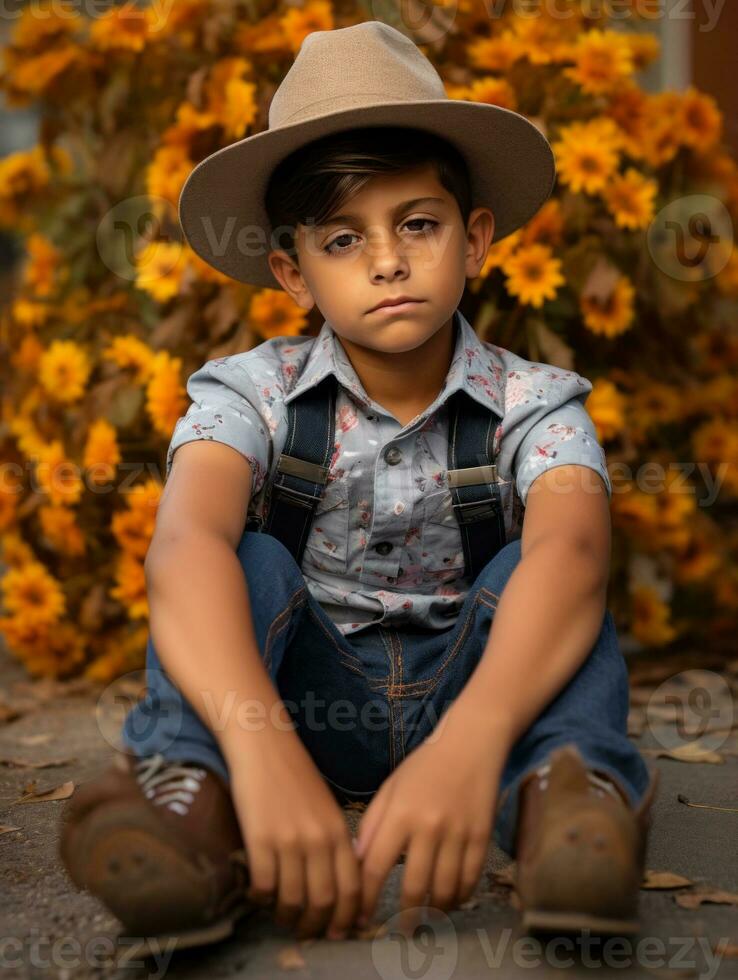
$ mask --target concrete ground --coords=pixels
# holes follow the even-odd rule
[[[734,696],[738,693],[738,661],[691,673],[689,656],[675,662],[631,663],[631,736],[662,773],[646,863],[648,871],[684,876],[670,888],[643,887],[641,894],[641,933],[634,937],[607,940],[587,935],[549,939],[527,935],[520,925],[513,891],[505,882],[509,858],[491,844],[487,864],[471,906],[431,920],[410,940],[393,932],[402,865],[396,866],[386,884],[376,920],[383,925],[375,934],[339,942],[324,940],[301,943],[272,923],[267,909],[240,921],[232,937],[215,945],[177,951],[162,949],[152,957],[122,962],[130,948],[122,937],[120,923],[89,893],[76,890],[57,857],[58,824],[65,800],[17,803],[19,796],[93,778],[108,765],[126,701],[136,694],[143,675],[125,678],[105,690],[76,682],[30,681],[20,663],[0,650],[0,975],[10,978],[163,977],[280,977],[365,980],[469,980],[500,971],[505,978],[531,975],[570,977],[597,970],[597,976],[738,978],[738,727]],[[690,693],[689,703],[708,724],[699,744],[709,752],[699,762],[655,755],[670,745],[663,696],[675,690]],[[346,810],[347,819],[355,828],[359,813]],[[658,687],[668,677],[671,688]]]

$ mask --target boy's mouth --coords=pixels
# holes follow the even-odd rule
[[[394,298],[388,298],[366,312],[368,313],[393,310],[401,312],[425,301],[411,297],[401,296]]]

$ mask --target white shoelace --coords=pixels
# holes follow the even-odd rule
[[[587,776],[598,794],[602,796],[606,791],[622,802],[622,796],[610,780],[601,777],[592,771],[587,769]],[[546,763],[537,768],[536,772],[540,779],[540,788],[545,789],[548,784],[547,777],[551,767],[551,763]]]
[[[205,769],[192,765],[181,764],[169,761],[159,753],[138,760],[135,766],[136,777],[145,795],[156,805],[165,805],[169,809],[182,815],[186,815],[207,773]]]

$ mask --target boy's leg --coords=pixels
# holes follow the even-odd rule
[[[301,571],[288,549],[272,535],[245,531],[237,551],[244,571],[258,647],[271,678],[296,723],[299,734],[336,795],[351,799],[369,798],[387,773],[384,737],[374,735],[360,723],[334,721],[338,701],[345,702],[344,715],[361,712],[371,695],[350,645],[310,594]],[[144,698],[127,713],[121,733],[123,748],[140,757],[159,753],[169,760],[187,760],[214,770],[228,783],[229,779],[227,764],[211,728],[206,725],[163,668],[150,636],[146,658],[147,690]],[[214,705],[214,723],[226,706]],[[235,698],[231,710],[237,710],[241,698]],[[374,715],[382,711],[382,698]]]
[[[619,647],[613,618],[608,609],[605,614],[600,632],[589,655],[568,682],[519,738],[509,753],[500,781],[498,804],[494,832],[498,845],[514,858],[514,841],[518,812],[518,791],[525,776],[543,763],[553,749],[563,744],[575,743],[587,767],[612,777],[627,791],[632,805],[639,803],[647,788],[650,774],[644,758],[628,737],[629,685],[627,667]],[[498,601],[521,556],[521,541],[517,539],[503,547],[482,570],[469,592],[454,627],[445,634],[446,646],[440,660],[426,676],[432,682],[416,707],[420,718],[408,748],[422,740],[433,726],[422,724],[424,718],[438,717],[459,694],[483,654]]]

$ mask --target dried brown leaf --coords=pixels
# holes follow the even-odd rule
[[[0,765],[4,765],[20,767],[35,768],[39,769],[44,768],[63,766],[75,761],[77,757],[72,757],[65,759],[55,760],[35,761],[18,759],[0,756]]]
[[[738,958],[738,944],[729,942],[725,943],[721,940],[716,947],[713,948],[712,952],[723,958]]]
[[[724,905],[734,905],[738,906],[738,894],[708,887],[684,893],[675,896],[675,900],[679,906],[688,909],[695,909],[705,902]]]
[[[305,968],[306,962],[300,950],[297,946],[291,946],[283,949],[279,952],[277,959],[280,970],[295,970]]]
[[[16,741],[20,744],[26,746],[33,746],[46,743],[52,739],[51,733],[36,733],[36,734],[16,736]]]
[[[17,718],[20,716],[20,711],[10,705],[4,704],[0,704],[0,723],[8,722]]]
[[[690,879],[669,871],[656,871],[647,869],[640,885],[641,889],[652,890],[670,889],[691,886],[693,883]]]
[[[15,801],[15,803],[35,803],[67,799],[73,795],[75,787],[75,783],[71,780],[52,788],[41,792],[31,792]]]
[[[672,749],[663,748],[653,749],[640,749],[642,753],[657,757],[663,757],[682,762],[693,763],[723,764],[725,760],[724,756],[713,750],[706,749],[696,742],[676,747]]]
[[[600,256],[588,276],[582,294],[582,298],[595,300],[602,304],[608,301],[613,292],[621,274],[615,266],[604,257]]]
[[[564,370],[571,371],[574,367],[574,351],[563,339],[560,335],[553,331],[544,321],[536,319],[528,322],[528,337],[532,352],[532,359],[544,361]]]

